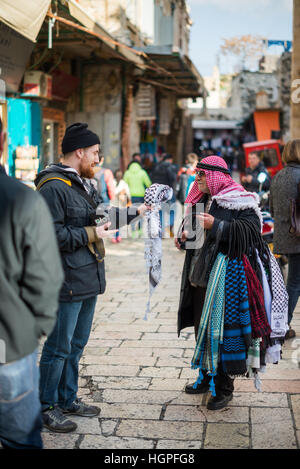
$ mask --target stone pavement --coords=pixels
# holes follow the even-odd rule
[[[71,417],[78,425],[76,432],[69,434],[56,434],[43,431],[44,448],[116,449],[211,449],[242,448],[265,449],[278,448],[299,449],[300,437],[300,302],[292,324],[299,338],[287,341],[284,346],[283,359],[279,365],[269,365],[265,375],[261,375],[263,392],[258,394],[251,379],[236,379],[234,398],[225,409],[218,411],[208,411],[205,405],[209,395],[200,396],[188,395],[183,392],[186,383],[194,381],[197,372],[189,368],[195,343],[193,329],[186,329],[180,338],[177,337],[177,312],[181,271],[185,254],[176,250],[171,239],[163,240],[163,274],[161,283],[154,294],[151,302],[152,310],[147,321],[143,320],[148,291],[148,285],[143,255],[143,241],[124,240],[118,245],[106,244],[107,292],[98,298],[92,333],[81,362],[79,396],[98,405],[101,409],[100,417],[92,418]]]

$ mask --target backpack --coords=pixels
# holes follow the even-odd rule
[[[101,169],[96,175],[94,178],[97,184],[97,191],[99,196],[101,197],[103,205],[104,204],[109,204],[110,200],[108,194],[108,190],[104,175],[104,171]]]

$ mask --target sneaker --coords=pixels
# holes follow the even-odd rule
[[[215,396],[215,397],[212,396],[209,400],[207,404],[207,409],[210,410],[219,410],[227,406],[228,403],[232,400],[233,396],[232,392],[231,394],[226,396],[224,395]]]
[[[50,430],[54,432],[61,433],[68,433],[73,431],[77,429],[77,425],[65,417],[58,406],[53,406],[42,412],[42,417],[43,425]]]
[[[100,408],[99,408],[95,406],[91,406],[84,403],[81,399],[77,398],[68,409],[62,409],[63,414],[76,415],[84,417],[94,417],[100,414]]]
[[[122,240],[121,236],[118,236],[116,239],[119,244]]]
[[[197,384],[197,387],[194,388],[194,384],[196,383],[192,383],[187,385],[186,384],[185,391],[187,394],[202,394],[207,393],[209,389],[209,385],[205,383]]]
[[[115,244],[118,242],[116,238],[112,238],[111,241],[114,245]]]

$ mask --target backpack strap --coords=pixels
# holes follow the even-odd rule
[[[37,186],[37,190],[39,191],[44,184],[50,181],[55,180],[59,180],[63,182],[78,193],[84,198],[85,198],[88,203],[95,209],[97,208],[97,204],[95,202],[89,195],[86,191],[86,190],[81,188],[76,184],[72,184],[71,180],[60,173],[49,173],[49,176],[47,175],[42,178]]]

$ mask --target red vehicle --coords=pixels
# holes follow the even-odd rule
[[[250,153],[255,152],[259,155],[260,159],[264,162],[265,166],[269,173],[272,178],[279,171],[283,168],[281,156],[281,152],[282,144],[281,140],[268,140],[264,141],[259,141],[243,144],[245,155],[245,167],[249,167],[249,161],[248,157]]]

